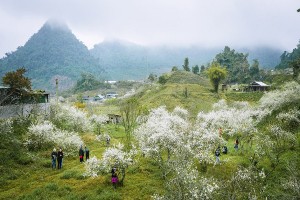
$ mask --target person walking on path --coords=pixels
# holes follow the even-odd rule
[[[57,153],[55,148],[54,148],[51,154],[52,164],[52,169],[56,169],[56,165]]]
[[[84,150],[82,149],[82,145],[79,150],[79,155],[80,161],[82,164],[84,157]]]
[[[58,168],[59,169],[63,168],[62,167],[63,152],[61,148],[60,148],[57,154]]]
[[[89,150],[85,145],[85,150],[86,158],[86,162],[89,158]]]

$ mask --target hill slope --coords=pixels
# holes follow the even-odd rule
[[[173,47],[159,46],[153,47],[143,46],[132,43],[121,41],[105,41],[96,45],[90,51],[93,56],[99,60],[101,65],[106,69],[109,79],[117,80],[144,79],[151,73],[160,74],[169,71],[174,66],[181,68],[185,57],[189,57],[190,67],[196,65],[200,66],[212,61],[217,53],[221,52],[223,48],[207,48],[194,46],[192,47]],[[258,59],[262,67],[267,68],[274,68],[279,62],[281,51],[277,49],[265,47],[257,47],[252,49],[246,48],[237,49],[241,52],[250,54],[249,55],[248,59],[250,63],[254,59]]]
[[[76,79],[78,79],[81,73],[86,72],[92,73],[96,76],[102,73],[103,71],[99,64],[90,54],[86,46],[78,40],[68,27],[64,24],[52,21],[47,21],[40,30],[31,37],[24,46],[18,48],[16,51],[9,54],[0,60],[0,76],[3,76],[6,72],[15,70],[23,66],[28,70],[28,77],[32,78],[33,88],[42,88],[53,89],[56,77],[60,80],[60,85],[61,89],[70,87]]]

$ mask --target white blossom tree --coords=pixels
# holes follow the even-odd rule
[[[99,160],[95,157],[92,158],[86,162],[85,163],[86,173],[85,171],[85,176],[97,177],[99,173],[109,173],[114,166],[118,169],[119,175],[122,175],[119,179],[122,185],[125,178],[126,173],[126,168],[130,165],[134,163],[134,157],[137,153],[135,148],[133,148],[128,152],[127,152],[123,150],[124,146],[123,145],[119,143],[118,145],[114,147],[108,148],[104,152],[101,160]]]
[[[26,138],[24,143],[27,148],[33,150],[37,149],[41,149],[49,147],[51,147],[54,145],[61,147],[64,151],[65,155],[76,155],[79,146],[83,145],[83,142],[78,134],[74,132],[70,132],[58,129],[52,123],[48,121],[44,121],[44,122],[34,125],[29,126],[29,131]]]
[[[220,127],[222,128],[224,133],[225,133],[229,136],[239,136],[239,141],[244,140],[250,143],[254,135],[257,131],[256,126],[259,121],[255,118],[258,114],[256,110],[255,110],[246,102],[236,102],[229,106],[224,100],[220,100],[219,102],[213,105],[213,111],[206,113],[200,112],[197,117],[197,125],[196,123],[197,128],[201,130],[201,131],[214,133],[216,135]]]
[[[153,195],[153,199],[157,200],[170,199],[180,199],[185,200],[196,199],[194,200],[201,199],[211,199],[216,191],[219,187],[215,180],[206,178],[199,176],[199,172],[191,167],[191,165],[182,166],[178,165],[180,166],[175,167],[173,172],[174,174],[172,178],[166,183],[166,194],[162,196],[158,195],[157,194]]]
[[[172,156],[185,152],[185,153],[189,152],[189,148],[186,144],[185,136],[188,132],[189,124],[185,118],[184,120],[181,116],[186,115],[188,111],[184,111],[178,108],[172,113],[168,112],[165,107],[160,107],[151,111],[145,123],[140,125],[135,132],[135,135],[138,142],[141,150],[144,155],[150,157],[157,162],[162,171],[164,178],[166,175],[166,170],[167,164],[170,160]],[[180,116],[177,114],[181,112]]]
[[[55,103],[51,102],[51,122],[57,126],[59,128],[64,130],[80,132],[89,131],[93,128],[92,127],[90,121],[88,118],[86,113],[74,107],[67,104],[57,103]]]
[[[92,115],[90,118],[90,120],[93,126],[94,126],[94,130],[98,135],[101,134],[101,127],[104,123],[105,125],[109,119],[110,118],[106,115]]]
[[[264,170],[264,169],[259,170],[255,168],[251,167],[247,168],[243,167],[239,167],[235,172],[231,174],[231,178],[222,182],[223,188],[218,193],[219,198],[226,199],[234,200],[235,199],[258,199],[258,197],[261,197],[264,192],[265,188],[265,182],[266,176]]]

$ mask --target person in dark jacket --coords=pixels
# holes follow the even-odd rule
[[[55,148],[54,148],[51,154],[52,164],[52,169],[56,169],[56,165],[57,153]]]
[[[215,164],[220,164],[220,147],[219,145],[215,152],[216,160]]]
[[[80,161],[82,164],[84,157],[84,151],[82,147],[82,145],[79,150],[79,155]]]
[[[86,162],[89,158],[89,150],[85,145],[85,150],[86,158]]]
[[[223,154],[227,154],[228,150],[227,146],[223,146],[222,151]]]
[[[238,136],[235,141],[234,147],[237,152],[238,149],[239,141]]]
[[[57,154],[58,168],[59,169],[63,168],[62,167],[63,152],[61,148],[60,148]]]

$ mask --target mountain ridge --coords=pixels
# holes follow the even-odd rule
[[[221,52],[224,48],[210,48],[198,46],[177,47],[164,45],[158,46],[148,46],[136,44],[125,40],[107,40],[97,44],[90,50],[80,41],[76,37],[65,23],[53,20],[48,20],[38,31],[31,36],[24,46],[18,47],[16,51],[7,54],[0,61],[0,77],[9,71],[13,71],[21,67],[26,67],[28,77],[32,79],[33,88],[55,90],[55,79],[59,79],[59,89],[64,90],[72,87],[79,78],[82,73],[92,73],[97,79],[114,80],[138,80],[147,78],[151,72],[158,75],[170,71],[173,66],[181,68],[185,58],[189,57],[190,67],[197,65],[205,65],[213,60],[216,54]],[[249,53],[248,59],[250,63],[254,59],[258,59],[261,67],[270,69],[274,68],[280,61],[281,50],[269,47],[235,48],[238,52]]]
[[[151,73],[160,74],[171,70],[173,66],[181,67],[185,58],[189,57],[190,67],[197,65],[200,66],[205,65],[213,60],[216,54],[222,52],[223,48],[210,48],[197,46],[183,47],[159,46],[145,46],[125,41],[113,40],[105,41],[104,41],[95,45],[90,51],[93,56],[98,59],[101,64],[106,70],[110,79],[119,80],[146,78]],[[250,63],[255,59],[259,59],[260,66],[266,69],[273,69],[280,61],[281,50],[269,47],[261,46],[262,47],[250,48],[237,48],[236,51],[249,54],[248,59]]]
[[[18,49],[0,60],[0,75],[3,76],[6,72],[16,70],[17,68],[24,67],[26,68],[28,77],[31,78],[32,82],[34,88],[45,88],[51,90],[53,90],[55,86],[55,79],[59,78],[60,84],[60,89],[69,89],[79,77],[81,73],[87,72],[97,74],[101,74],[103,71],[98,61],[91,56],[89,51],[85,45],[76,38],[76,37],[66,25],[62,24],[56,24],[52,21],[47,21],[39,30],[39,31],[31,36],[24,46],[18,47]]]

